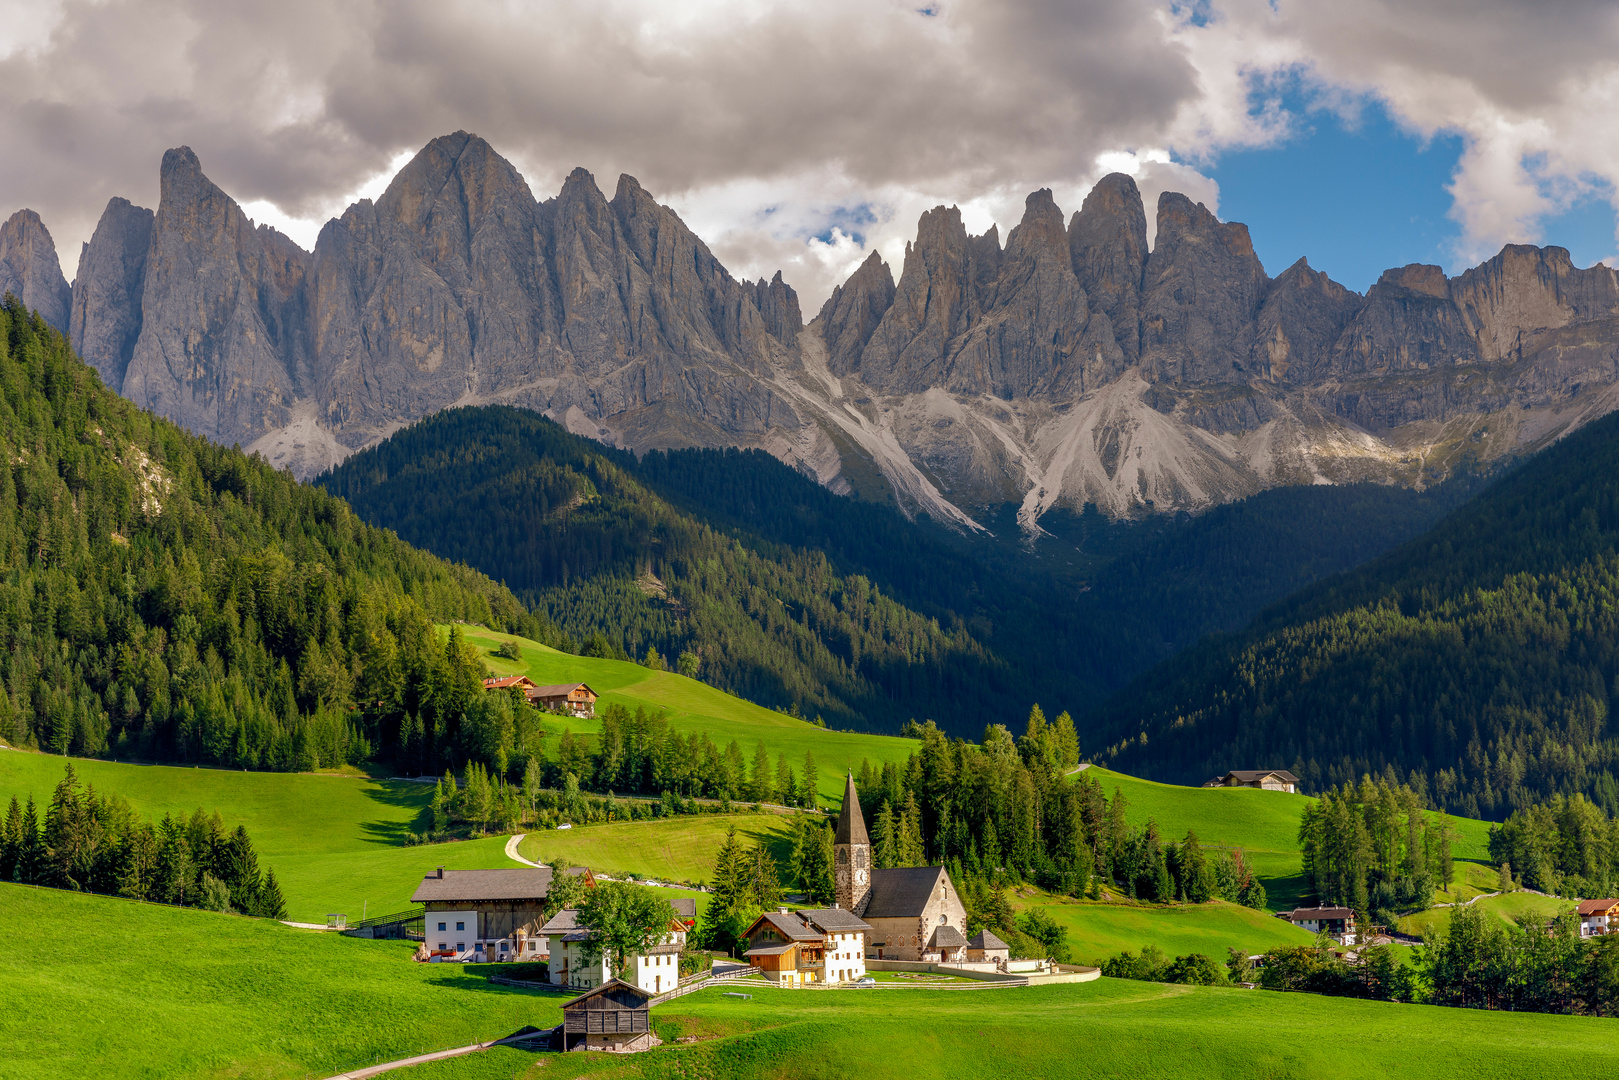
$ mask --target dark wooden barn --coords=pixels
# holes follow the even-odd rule
[[[650,1030],[650,1003],[653,995],[628,982],[613,979],[563,1004],[563,1050],[599,1050],[613,1052],[631,1052],[649,1049],[659,1042]]]

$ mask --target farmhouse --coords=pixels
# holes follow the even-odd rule
[[[1580,921],[1580,931],[1582,938],[1611,933],[1619,933],[1619,899],[1584,900],[1576,907],[1576,914]]]
[[[448,871],[441,867],[425,877],[411,899],[425,907],[424,944],[430,959],[449,961],[508,961],[544,959],[540,930],[544,905],[555,872],[552,867]],[[584,876],[587,886],[594,887],[594,879],[587,868],[577,867],[562,871],[569,876]]]
[[[580,921],[577,909],[562,909],[537,931],[548,941],[549,981],[555,985],[582,988],[602,986],[615,981],[606,955],[588,956],[591,933]],[[679,985],[679,958],[696,920],[695,900],[689,897],[670,900],[674,913],[666,934],[645,954],[632,957],[626,966],[627,982],[650,994],[662,994]]]
[[[790,912],[786,909],[762,915],[751,925],[745,935],[750,945],[744,957],[770,981],[783,985],[801,985],[818,982],[835,983],[851,981],[865,976],[865,941],[872,927],[849,911],[836,908]]]
[[[1351,908],[1318,906],[1313,908],[1300,908],[1287,912],[1278,913],[1279,916],[1310,932],[1326,934],[1345,946],[1356,944],[1356,927],[1354,913]]]
[[[583,717],[593,717],[598,694],[584,683],[538,686],[524,691],[531,705],[548,711]]]
[[[526,694],[535,689],[535,685],[527,675],[514,675],[510,676],[489,678],[483,680],[483,686],[485,690],[498,690],[514,688],[521,690]]]
[[[853,777],[849,774],[836,832],[834,848],[835,907],[851,912],[871,927],[864,941],[868,958],[956,963],[966,960],[965,906],[944,867],[872,868],[870,844]]]
[[[1297,777],[1285,770],[1235,770],[1209,780],[1202,786],[1206,788],[1225,787],[1247,787],[1296,793],[1298,781]]]
[[[633,1052],[650,1049],[661,1042],[650,1031],[650,1006],[651,994],[639,987],[614,978],[563,1004],[563,1049],[614,1052]]]

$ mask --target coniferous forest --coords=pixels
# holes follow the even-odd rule
[[[231,449],[218,447],[138,408],[103,386],[57,332],[10,300],[0,310],[0,453],[8,464],[0,476],[0,740],[64,753],[176,760],[249,768],[303,769],[386,756],[430,772],[466,756],[482,709],[481,667],[454,639],[446,648],[432,624],[466,619],[548,640],[555,632],[503,588],[476,572],[446,563],[360,521],[343,502]]]
[[[1619,746],[1610,723],[1619,680],[1619,418],[1610,415],[1542,452],[1451,514],[1433,530],[1357,570],[1312,586],[1266,611],[1246,633],[1207,641],[1128,688],[1097,718],[1106,758],[1122,769],[1186,783],[1235,767],[1289,767],[1314,791],[1351,782],[1368,773],[1411,786],[1429,804],[1466,816],[1499,819],[1555,794],[1584,794],[1610,814],[1619,809]]]

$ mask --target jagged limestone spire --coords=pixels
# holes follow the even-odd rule
[[[834,870],[836,906],[861,915],[869,899],[871,874],[870,844],[852,772],[848,776],[835,835],[835,853]]]

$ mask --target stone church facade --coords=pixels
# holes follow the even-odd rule
[[[867,958],[953,963],[966,960],[966,912],[957,889],[944,867],[873,868],[871,847],[852,774],[847,781],[835,837],[834,868],[836,907],[846,909],[872,927],[865,944]]]

